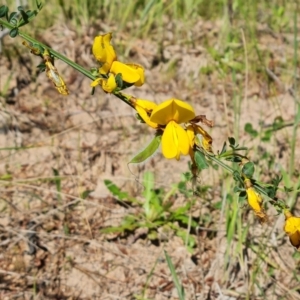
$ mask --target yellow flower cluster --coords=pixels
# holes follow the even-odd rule
[[[93,54],[98,62],[102,65],[98,70],[100,77],[93,81],[91,85],[93,87],[100,85],[105,92],[111,93],[118,87],[116,77],[120,73],[122,77],[122,80],[126,83],[130,85],[140,86],[144,84],[144,71],[143,67],[137,64],[122,63],[117,60],[117,56],[113,47],[110,43],[112,36],[111,32],[107,34],[101,35],[95,37],[92,49]]]
[[[179,160],[181,155],[190,155],[193,160],[194,154],[193,149],[195,144],[208,152],[212,152],[211,143],[212,145],[212,139],[208,133],[200,126],[195,124],[197,121],[193,107],[183,101],[174,98],[169,99],[158,105],[152,101],[139,99],[133,97],[129,97],[129,102],[136,110],[143,121],[148,125],[158,131],[163,132],[161,142],[163,155],[169,159],[175,158]],[[125,87],[132,85],[139,86],[143,85],[145,80],[144,75],[144,70],[142,66],[135,64],[125,64],[117,61],[117,57],[114,49],[110,42],[112,37],[111,33],[97,36],[94,40],[92,51],[96,59],[101,65],[98,71],[99,77],[90,85],[93,87],[100,85],[105,92],[114,93],[118,88],[122,89],[117,82],[117,75],[122,76],[122,81],[126,83]],[[184,124],[183,128],[180,124]]]
[[[195,145],[200,146],[198,143],[198,136],[202,141],[202,145],[203,149],[209,152],[212,152],[211,147],[212,139],[210,136],[201,126],[197,125],[193,122],[196,117],[193,107],[185,102],[174,98],[167,100],[158,105],[153,102],[148,100],[137,99],[131,98],[131,103],[145,123],[151,127],[157,130],[163,131],[161,143],[162,147],[162,152],[165,157],[169,159],[175,158],[179,160],[181,155],[189,155],[193,158],[194,151],[193,150]],[[179,124],[184,124],[184,127],[183,127]]]

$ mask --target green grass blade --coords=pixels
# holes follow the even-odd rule
[[[171,259],[166,251],[164,249],[164,252],[168,266],[170,270],[172,277],[174,283],[178,293],[178,296],[180,300],[184,300],[185,298],[185,294],[183,286],[180,283],[176,273],[175,268],[171,260]]]

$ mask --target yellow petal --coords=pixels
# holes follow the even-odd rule
[[[188,136],[186,130],[184,130],[181,126],[174,122],[174,126],[176,130],[177,135],[179,143],[179,147],[180,153],[184,155],[188,155],[189,153],[190,145]],[[179,160],[179,157],[178,158]]]
[[[134,101],[131,102],[139,114],[146,124],[155,129],[159,126],[155,123],[150,121],[150,116],[153,110],[157,105],[157,104],[151,101],[147,100],[137,99],[138,100]]]
[[[298,217],[293,216],[290,211],[286,210],[284,212],[286,219],[284,227],[284,230],[288,235],[290,239],[291,244],[298,249],[300,246],[300,218]]]
[[[106,81],[106,79],[102,79],[101,82],[102,89],[106,92],[111,93],[114,91],[117,86],[114,75],[112,74],[111,73],[109,77]]]
[[[285,231],[288,235],[293,234],[298,231],[300,232],[300,218],[298,217],[290,216],[292,217],[287,218],[285,224],[284,229]]]
[[[265,223],[268,221],[268,217],[264,211],[264,210],[262,207],[262,199],[260,194],[256,192],[252,186],[251,186],[247,188],[246,187],[246,191],[248,199],[248,203],[249,205],[253,210],[256,216],[259,218],[260,222],[261,223]],[[245,186],[249,186],[251,183],[252,182],[248,179],[246,179],[245,182]]]
[[[170,159],[175,158],[178,160],[180,158],[180,154],[187,155],[189,152],[189,139],[185,130],[179,125],[175,122],[174,121],[170,121],[166,127],[162,136],[162,152],[165,157]]]
[[[259,212],[262,211],[262,207],[261,206],[262,200],[261,196],[257,193],[256,192],[253,187],[249,187],[251,188],[247,188],[246,191],[248,199],[248,202],[250,206],[255,212]]]
[[[102,78],[97,78],[97,79],[93,81],[90,85],[92,87],[96,87],[98,85],[102,85],[102,81],[105,79]]]
[[[158,105],[154,110],[151,116],[150,120],[161,125],[166,125],[169,121],[173,120],[177,123],[182,123],[187,122],[195,117],[195,113],[193,107],[188,104],[180,100],[172,98]]]
[[[113,47],[110,43],[111,37],[112,39],[112,34],[110,33],[106,33],[108,34],[100,35],[95,37],[92,49],[93,54],[98,61],[102,64],[99,70],[100,74],[107,74],[109,71],[113,62],[117,59],[115,51]]]
[[[248,199],[248,203],[250,207],[254,210],[255,215],[259,218],[260,222],[260,223],[264,223],[268,222],[268,217],[265,212],[262,206],[262,198],[260,194],[256,192],[250,179],[249,178],[245,178],[244,181],[244,186],[245,186]]]
[[[125,64],[118,61],[114,61],[112,64],[110,71],[112,73],[115,75],[120,74],[121,72],[123,81],[127,82],[128,83],[135,83],[139,81],[140,80],[140,76],[138,71]]]
[[[145,81],[144,68],[141,66],[137,64],[125,64],[128,66],[135,70],[136,70],[136,71],[139,75],[140,76],[139,80],[134,83],[135,86],[141,86],[143,85]]]
[[[152,113],[153,109],[154,109],[158,106],[157,105],[155,102],[147,100],[140,99],[136,99],[136,101],[132,104],[135,106],[140,106],[138,107],[142,108],[148,112]]]

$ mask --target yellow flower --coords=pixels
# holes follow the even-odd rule
[[[245,184],[248,201],[249,206],[252,208],[255,214],[259,219],[261,223],[263,223],[267,222],[268,218],[262,207],[262,198],[260,194],[255,191],[255,189],[254,189],[250,179],[246,178],[244,181]]]
[[[130,85],[140,86],[144,84],[145,80],[143,67],[137,64],[125,64],[117,61],[117,57],[113,47],[110,43],[112,37],[111,33],[106,34],[95,37],[93,46],[92,51],[96,59],[101,63],[101,67],[99,69],[99,74],[105,77],[98,78],[91,83],[91,86],[94,87],[98,85],[102,86],[103,90],[110,93],[114,91],[117,87],[115,76],[121,74],[124,82]]]
[[[118,74],[122,74],[122,80],[128,83],[136,85],[134,86],[139,86],[143,85],[145,80],[144,77],[144,71],[143,67],[137,64],[125,64],[118,61],[114,61],[116,62],[113,62],[111,67],[110,69],[110,73],[114,74],[115,76]]]
[[[212,138],[201,126],[194,124],[187,126],[187,132],[190,142],[191,149],[196,144],[197,146],[202,148],[208,152],[212,153]]]
[[[152,112],[157,106],[157,104],[153,102],[148,100],[136,99],[133,97],[132,96],[129,100],[145,123],[156,130],[158,128],[158,124],[150,121],[150,117]]]
[[[291,244],[298,249],[299,249],[300,245],[300,218],[298,217],[293,216],[290,211],[286,210],[284,212],[286,220],[285,222],[284,229],[284,230],[289,237]]]
[[[136,86],[141,86],[145,83],[144,69],[141,65],[128,63],[124,64],[120,62],[116,61],[117,62],[114,62],[111,68],[110,72],[116,75],[120,73],[122,74],[122,78],[125,82],[134,84]]]
[[[117,88],[117,83],[116,83],[114,75],[111,74],[108,79],[102,78],[98,78],[94,81],[91,84],[92,87],[94,87],[98,85],[101,85],[102,89],[106,92],[111,93]]]
[[[154,108],[150,117],[150,121],[165,127],[162,137],[162,152],[165,157],[170,159],[175,158],[179,160],[181,154],[185,155],[189,154],[190,144],[189,138],[186,130],[182,128],[179,124],[187,122],[191,120],[195,117],[195,113],[193,108],[188,104],[180,100],[172,98],[160,104]]]
[[[92,49],[93,54],[95,57],[102,65],[99,70],[100,75],[101,74],[107,74],[109,71],[113,62],[117,59],[117,57],[113,47],[110,43],[112,37],[112,33],[106,33],[108,34],[100,35],[95,37]]]

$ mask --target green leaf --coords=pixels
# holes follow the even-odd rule
[[[18,22],[19,21],[15,18],[13,18],[10,20],[10,24],[16,27]]]
[[[97,76],[98,74],[98,69],[94,67],[93,66],[90,70],[90,72],[91,72],[93,76]]]
[[[228,139],[229,143],[231,146],[235,146],[235,138],[233,137],[229,137]]]
[[[255,167],[253,162],[248,162],[243,166],[242,171],[242,173],[248,178],[252,178],[255,170]]]
[[[192,228],[196,228],[198,226],[198,222],[196,222],[196,221],[192,219],[190,222],[190,220],[189,216],[180,215],[182,216],[177,216],[176,219],[176,221],[179,221],[186,225],[187,225],[191,222],[191,224],[190,224]]]
[[[120,200],[122,200],[126,199],[126,200],[130,198],[126,192],[122,192],[112,181],[108,180],[104,180],[104,183],[110,192]]]
[[[154,176],[153,172],[148,171],[144,173],[143,180],[143,184],[145,188],[143,194],[146,199],[150,199],[152,195],[152,193],[154,186]]]
[[[212,205],[213,208],[217,210],[221,210],[222,206],[222,201],[219,201],[215,203]]]
[[[273,123],[272,126],[273,131],[276,131],[282,129],[284,126],[284,121],[282,117],[280,116],[275,118]]]
[[[144,213],[147,221],[155,222],[156,221],[161,217],[164,212],[165,208],[163,205],[163,190],[161,189],[155,189],[154,186],[154,174],[151,172],[145,172],[144,176],[143,177],[143,185],[145,188],[143,192],[143,197],[144,195],[145,200],[143,204]]]
[[[239,201],[238,199],[239,203],[243,203],[247,198],[247,196],[246,191],[241,191],[239,194]]]
[[[241,187],[237,186],[235,186],[233,190],[234,193],[237,193],[241,191],[242,190]]]
[[[37,65],[37,68],[39,72],[44,72],[46,69],[46,65],[44,63],[40,63],[42,64]]]
[[[8,7],[4,5],[3,4],[0,8],[0,18],[4,17],[8,12]]]
[[[52,168],[55,178],[55,180],[57,191],[59,191],[60,193],[61,189],[61,182],[59,172],[57,169],[53,168]]]
[[[0,176],[0,180],[10,180],[14,177],[10,174],[4,174]]]
[[[118,226],[114,226],[108,227],[101,229],[100,230],[101,233],[107,233],[105,234],[112,233],[123,233],[126,231],[133,231],[137,228],[140,227],[139,224],[136,219],[135,216],[128,215],[123,219],[122,224],[123,225]]]
[[[135,156],[129,163],[139,163],[143,162],[154,154],[158,148],[160,144],[161,140],[161,135],[156,135],[154,138],[146,148]]]
[[[10,37],[15,38],[18,34],[18,28],[13,28],[9,33]]]
[[[257,137],[258,135],[258,131],[254,129],[251,123],[246,123],[244,128],[245,132],[247,132],[250,136],[254,137]]]
[[[195,161],[197,166],[200,171],[204,169],[207,169],[209,167],[207,163],[206,159],[203,153],[199,151],[196,151],[195,154]]]
[[[36,1],[36,5],[39,11],[40,10],[43,8],[43,4],[41,3],[37,0]]]
[[[242,185],[243,183],[243,179],[241,177],[240,173],[236,170],[235,170],[232,175],[234,180],[241,183]]]
[[[127,194],[129,193],[123,192],[113,183],[109,180],[104,180],[104,183],[108,189],[117,199],[117,200],[122,201],[126,201],[137,204],[140,204],[140,202],[136,199],[132,197],[131,197]]]
[[[8,20],[10,23],[13,18],[17,18],[17,14],[19,13],[16,12],[12,12],[9,16]]]
[[[260,139],[265,142],[266,142],[270,141],[273,134],[273,131],[272,130],[269,130],[265,131],[264,136]]]
[[[227,150],[227,145],[225,141],[222,148],[222,149],[220,153],[220,155],[226,152]]]
[[[190,206],[191,208],[191,203],[187,203],[185,206],[181,206],[171,213],[175,215],[174,217],[176,218],[179,215],[185,214],[188,210],[189,212]]]
[[[37,11],[35,10],[33,11],[29,10],[25,12],[27,13],[26,14],[29,19],[32,17],[37,15]]]
[[[232,156],[234,157],[230,157],[226,158],[226,161],[229,161],[238,163],[242,162],[242,158],[238,156]]]
[[[82,192],[80,196],[81,196],[81,199],[86,199],[89,195],[92,191],[93,193],[93,190],[86,190]]]
[[[284,186],[284,191],[287,193],[294,191],[294,188],[292,187],[289,188],[289,187]]]
[[[276,186],[277,189],[279,185],[283,178],[283,176],[275,175],[275,178],[272,179],[272,182],[274,186]]]
[[[148,239],[154,241],[152,240],[157,240],[158,238],[158,233],[154,230],[150,230],[150,231],[147,235]]]
[[[270,198],[275,198],[276,194],[276,189],[277,191],[276,187],[270,186],[269,187],[265,187],[264,190]]]
[[[177,290],[178,294],[180,300],[185,300],[185,292],[183,287],[180,283],[177,276],[174,265],[173,264],[171,259],[166,251],[164,249],[164,252],[169,269],[171,273],[174,284]]]
[[[115,76],[115,80],[118,88],[122,88],[123,86],[123,82],[122,75],[123,74],[119,73]]]
[[[20,12],[24,21],[24,23],[28,23],[28,18],[29,18],[27,13],[24,12],[26,11],[22,10]]]
[[[23,6],[19,6],[17,7],[18,11],[24,11],[24,10]]]
[[[194,237],[190,235],[190,233],[185,230],[180,229],[180,230],[177,231],[176,234],[178,237],[182,238],[183,242],[186,242],[187,239],[187,246],[191,248],[194,248],[196,244],[196,241]]]
[[[130,214],[128,215],[126,215],[122,221],[122,226],[124,226],[127,228],[133,227],[131,226],[133,225],[137,227],[139,225],[138,220],[139,220],[139,216],[134,215]]]

